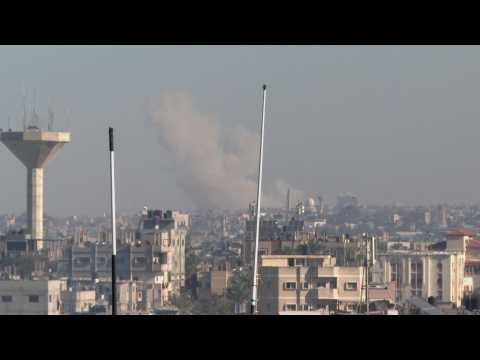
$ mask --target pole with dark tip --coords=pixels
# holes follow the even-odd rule
[[[257,314],[257,286],[258,278],[257,280],[258,262],[258,249],[259,243],[260,221],[261,201],[262,183],[262,176],[264,133],[265,113],[266,97],[266,90],[267,86],[263,84],[263,98],[262,117],[260,139],[259,167],[258,172],[257,196],[256,213],[256,224],[255,241],[254,258],[253,281],[252,291],[251,308],[251,314]]]
[[[110,161],[111,188],[111,216],[112,238],[112,299],[111,303],[112,309],[112,315],[117,315],[116,292],[116,229],[115,196],[115,184],[114,161],[114,151],[113,132],[113,128],[109,127],[109,139]]]

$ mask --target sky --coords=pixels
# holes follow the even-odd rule
[[[242,195],[231,199],[231,204],[246,205],[255,198],[256,151],[261,115],[261,84],[268,84],[264,160],[264,192],[284,204],[286,187],[292,187],[305,196],[321,195],[332,205],[339,193],[356,194],[362,203],[385,204],[396,202],[415,205],[443,202],[480,202],[480,169],[478,136],[480,129],[480,46],[101,46],[92,46],[0,46],[0,127],[21,128],[22,95],[27,93],[29,107],[35,102],[45,128],[48,103],[55,112],[55,129],[71,131],[71,143],[64,146],[45,169],[44,213],[54,215],[101,215],[109,210],[108,126],[114,127],[116,139],[117,204],[119,213],[133,213],[144,207],[188,209],[211,204],[217,188],[219,196],[212,203],[221,206],[226,193],[241,189]],[[4,146],[0,144],[0,213],[23,213],[26,205],[26,169]],[[232,144],[246,148],[233,153],[239,166],[230,164],[228,132],[234,133]],[[193,129],[189,134],[179,134],[173,125],[181,121],[184,129]],[[244,175],[243,183],[228,185]],[[205,151],[209,156],[198,156],[197,151]],[[216,146],[206,146],[210,141],[217,141]],[[202,124],[210,124],[204,134]],[[212,162],[215,172],[208,170]]]

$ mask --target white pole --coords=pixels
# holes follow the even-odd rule
[[[109,137],[110,159],[111,190],[111,216],[112,238],[112,315],[117,315],[116,296],[116,222],[115,189],[114,157],[113,129],[114,128],[109,128]]]
[[[261,135],[260,148],[259,161],[258,182],[257,193],[256,216],[256,224],[255,243],[254,266],[253,287],[252,291],[251,310],[251,314],[255,314],[257,311],[257,279],[258,257],[258,248],[259,240],[260,222],[261,200],[262,174],[263,156],[264,134],[265,111],[266,97],[266,85],[263,85],[263,103],[262,112]]]

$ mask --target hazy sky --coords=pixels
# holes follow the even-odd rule
[[[12,127],[21,128],[20,113],[23,89],[27,89],[29,99],[36,88],[37,107],[44,120],[49,100],[56,113],[55,127],[63,130],[68,124],[72,139],[45,169],[45,212],[56,215],[101,214],[108,211],[108,166],[107,127],[114,126],[116,134],[118,205],[120,212],[133,212],[145,205],[162,208],[189,208],[194,206],[191,195],[178,185],[178,164],[159,142],[160,129],[152,123],[150,114],[159,106],[161,94],[179,92],[189,97],[196,112],[214,117],[222,130],[240,126],[256,135],[259,127],[262,82],[269,85],[265,137],[264,177],[267,183],[280,179],[309,195],[321,194],[332,203],[339,192],[351,192],[367,203],[389,203],[395,201],[411,204],[480,200],[480,145],[477,139],[480,134],[480,48],[457,46],[0,46],[0,127],[5,129],[10,115]],[[25,211],[26,168],[1,144],[0,151],[0,213]],[[245,195],[245,203],[256,198],[253,192]]]

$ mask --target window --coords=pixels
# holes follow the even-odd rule
[[[1,301],[4,303],[11,303],[12,301],[12,296],[10,295],[5,295],[1,296]]]
[[[141,266],[146,264],[146,258],[144,257],[140,257],[136,256],[138,257],[134,257],[134,261],[133,262],[135,266]]]
[[[49,295],[49,301],[51,304],[52,300],[52,295]]]
[[[403,280],[401,263],[391,263],[391,281],[394,281],[396,286],[396,295],[397,299],[400,295],[400,293],[401,285]]]
[[[325,288],[327,284],[327,280],[325,279],[319,279],[317,282],[317,288]]]
[[[327,288],[336,289],[337,287],[337,279],[335,278],[318,278],[317,283],[317,288]]]
[[[294,258],[288,258],[288,265],[289,267],[293,267],[294,265]]]
[[[300,304],[299,309],[299,311],[308,311],[309,309],[309,305],[307,304]]]
[[[423,268],[421,260],[412,260],[411,267],[411,295],[414,296],[421,296],[422,292],[423,278]]]
[[[309,287],[309,283],[307,282],[303,282],[303,289],[308,289]]]
[[[29,295],[29,303],[39,303],[39,296],[37,295]]]
[[[288,290],[292,290],[296,289],[296,284],[297,286],[296,282],[285,282],[284,285],[284,289]]]
[[[441,261],[440,260],[437,264],[437,270],[438,272],[442,272],[443,270],[443,265]]]
[[[75,257],[74,263],[76,266],[80,266],[81,267],[90,265],[90,258],[88,257],[77,257],[76,259]]]
[[[346,282],[344,288],[346,290],[352,291],[356,291],[357,289],[357,282]]]
[[[443,278],[442,274],[438,274],[437,277],[437,287],[440,289],[444,288],[443,287]]]
[[[305,259],[295,259],[295,266],[303,266],[301,267],[305,266]]]
[[[296,311],[297,309],[297,308],[296,304],[285,304],[284,309],[285,307],[285,311]]]

